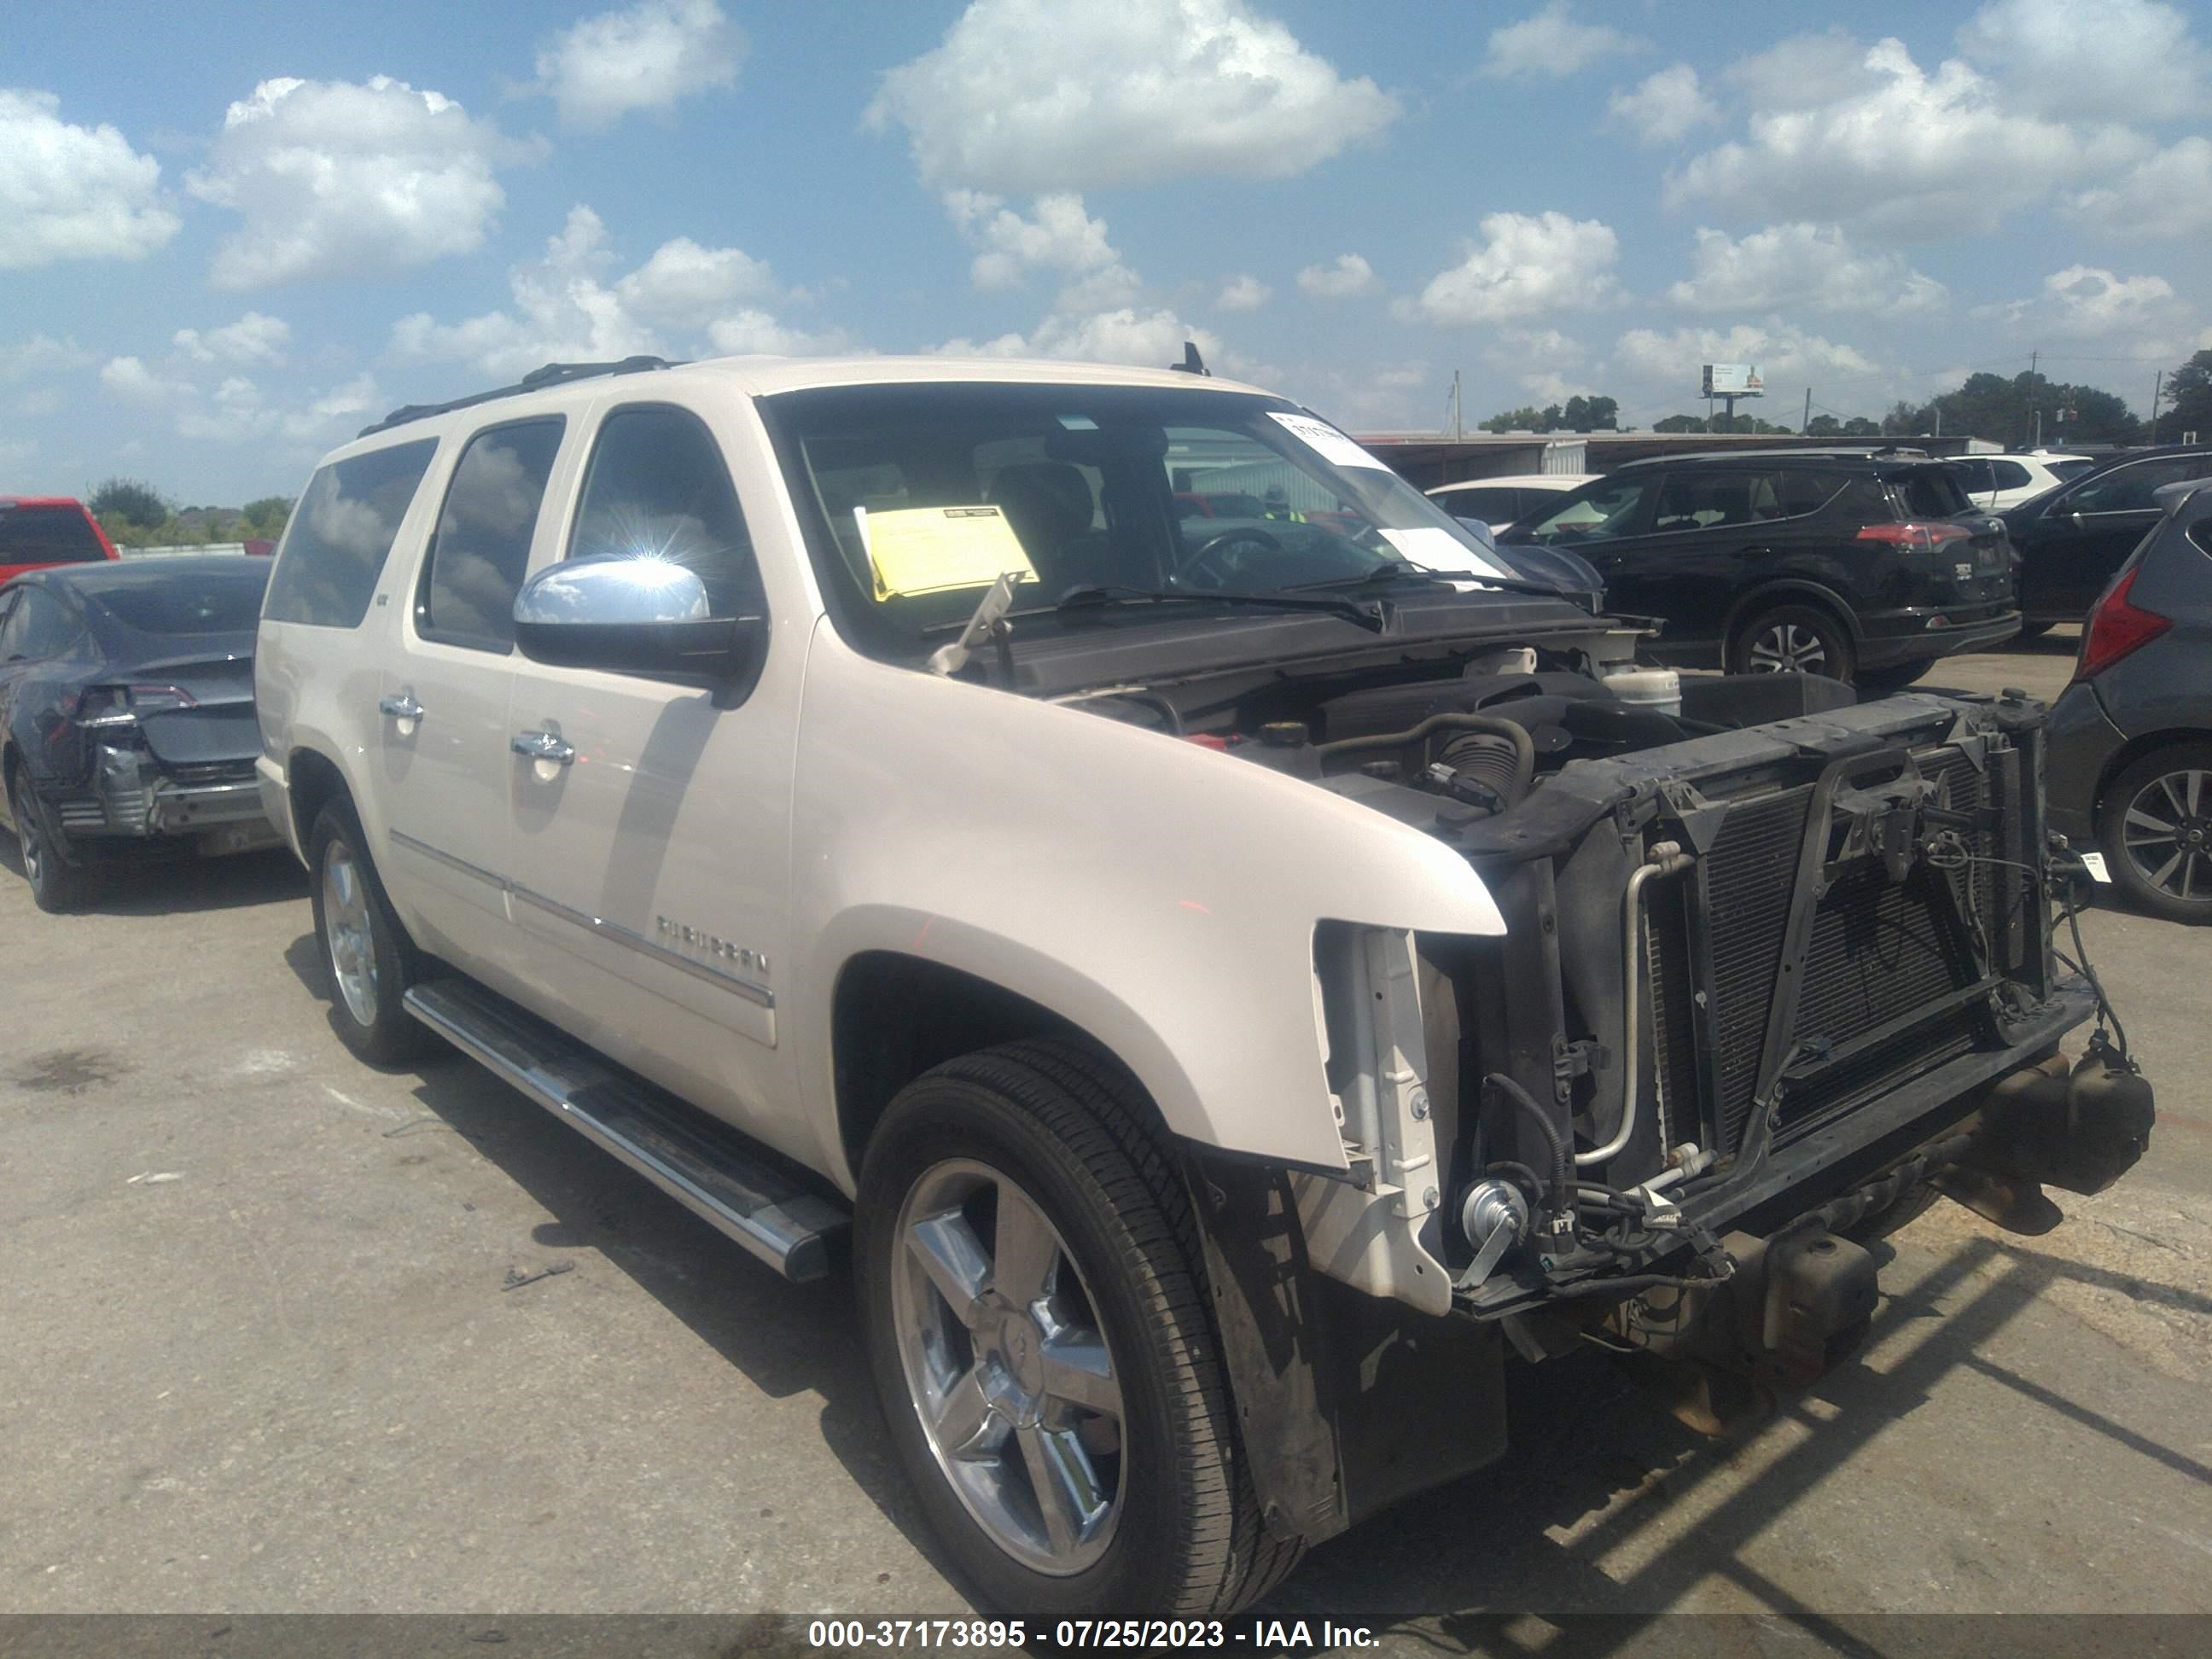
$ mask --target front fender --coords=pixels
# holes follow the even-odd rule
[[[1442,933],[1499,934],[1504,927],[1489,893],[1465,860],[1428,836],[1323,790],[1239,759],[1082,711],[878,663],[850,651],[824,622],[810,654],[795,782],[793,865],[794,991],[816,1036],[802,1046],[802,1080],[829,1158],[837,1164],[828,1017],[837,975],[855,952],[884,948],[941,962],[1019,992],[1111,1047],[1150,1091],[1170,1129],[1200,1145],[1328,1170],[1347,1168],[1318,1031],[1313,935],[1322,921]]]

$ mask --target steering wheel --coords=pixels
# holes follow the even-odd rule
[[[1247,543],[1266,552],[1279,554],[1284,550],[1281,542],[1267,532],[1248,528],[1226,531],[1209,538],[1176,567],[1170,578],[1170,586],[1194,586],[1219,588],[1229,586],[1229,570],[1218,568],[1211,572],[1214,579],[1211,583],[1193,584],[1188,580],[1229,547]]]

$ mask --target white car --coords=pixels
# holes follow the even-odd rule
[[[2092,1009],[2091,990],[2049,966],[2035,706],[1915,696],[1853,708],[1849,688],[1791,675],[1687,684],[1632,661],[1641,633],[1495,566],[1456,522],[1331,425],[1274,395],[1194,374],[962,360],[739,360],[550,367],[520,387],[398,413],[332,453],[310,477],[276,554],[255,656],[263,799],[307,868],[337,1032],[365,1061],[403,1064],[441,1036],[794,1279],[853,1264],[859,1320],[894,1446],[956,1572],[979,1602],[1030,1618],[1223,1617],[1274,1585],[1308,1545],[1503,1453],[1504,1366],[1599,1343],[1647,1350],[1700,1400],[1813,1377],[1847,1353],[1875,1302],[1875,1258],[1838,1233],[1960,1158],[2002,1169],[2005,1192],[2118,1176],[2150,1108],[2139,1076],[2089,1086],[2036,1067]],[[1334,507],[1329,524],[1177,516],[1198,467]]]
[[[1504,476],[1454,483],[1433,488],[1425,492],[1455,517],[1485,522],[1496,532],[1534,513],[1553,495],[1577,489],[1599,475],[1583,473],[1548,473]]]
[[[1951,464],[1978,511],[2004,511],[2050,490],[2098,465],[2093,457],[2045,451],[2020,453],[1971,453],[1951,458]]]

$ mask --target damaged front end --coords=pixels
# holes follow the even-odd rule
[[[1435,813],[1425,828],[1468,856],[1507,922],[1503,936],[1474,939],[1324,927],[1315,943],[1317,993],[1351,1170],[1347,1177],[1202,1160],[1199,1176],[1224,1343],[1243,1402],[1286,1432],[1253,1448],[1255,1477],[1280,1528],[1322,1538],[1405,1493],[1480,1467],[1504,1451],[1503,1364],[1596,1345],[1629,1352],[1691,1423],[1715,1429],[1847,1358],[1875,1310],[1877,1262],[1859,1240],[1932,1186],[2008,1226],[2040,1231],[2057,1216],[2042,1188],[2100,1191],[2142,1157],[2154,1115],[2149,1084],[2106,1030],[2100,988],[2054,950],[2051,895],[2073,866],[2042,820],[2040,705],[2026,701],[1907,695],[1565,765],[1501,811]],[[2100,1029],[2078,1065],[2059,1057],[2061,1038],[2094,1018]]]

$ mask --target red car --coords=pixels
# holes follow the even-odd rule
[[[75,498],[0,496],[0,585],[29,570],[56,565],[117,560],[118,553],[93,515]]]

